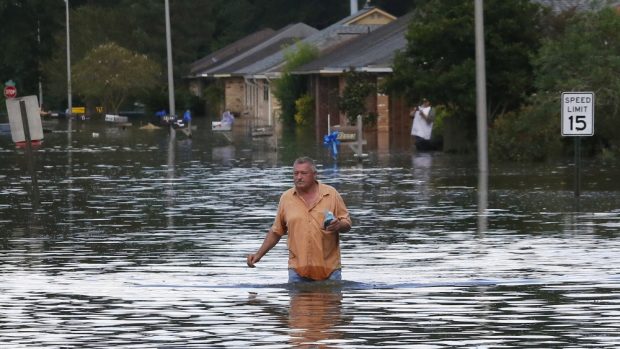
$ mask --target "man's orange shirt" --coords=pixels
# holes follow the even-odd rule
[[[289,256],[288,267],[295,269],[300,276],[316,280],[326,280],[333,271],[341,267],[341,262],[339,242],[339,236],[337,232],[326,233],[323,229],[323,224],[325,217],[325,211],[331,211],[335,217],[352,225],[347,208],[340,194],[331,186],[319,183],[319,200],[309,209],[294,187],[283,193],[280,199],[276,218],[272,227],[272,231],[280,236],[288,234],[287,244],[289,249]]]

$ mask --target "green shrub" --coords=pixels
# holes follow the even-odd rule
[[[612,146],[605,148],[602,149],[599,157],[602,162],[608,164],[614,164],[620,162],[620,147],[613,145]]]
[[[561,92],[576,91],[595,91],[595,100],[594,135],[584,140],[586,154],[600,154],[605,150],[607,156],[620,146],[620,76],[620,24],[620,15],[610,6],[603,6],[599,12],[578,13],[567,21],[567,26],[559,35],[545,40],[543,45],[534,58],[536,85],[539,91],[549,91],[558,98]],[[560,110],[560,103],[557,99],[555,108]]]
[[[217,119],[222,110],[223,102],[225,98],[224,88],[219,84],[212,83],[207,86],[204,90],[203,94],[206,105],[205,111],[206,115],[214,115]]]
[[[376,93],[377,89],[376,85],[372,80],[372,75],[368,73],[352,71],[347,72],[345,77],[346,81],[344,89],[338,103],[340,111],[345,112],[348,119],[351,124],[355,124],[357,120],[357,115],[362,115],[364,124],[371,125],[376,123],[376,114],[370,115],[366,107],[366,100],[372,93]]]
[[[313,109],[314,100],[309,94],[305,94],[298,98],[295,102],[295,106],[296,112],[294,117],[297,125],[308,125],[312,119],[314,110]]]
[[[311,61],[318,57],[318,49],[310,44],[301,42],[297,42],[294,47],[287,48],[284,53],[285,63],[282,76],[278,79],[274,81],[274,96],[280,103],[282,111],[281,118],[285,123],[292,123],[295,119],[295,103],[304,93],[306,89],[306,82],[307,78],[304,76],[290,74],[293,69]]]
[[[440,136],[443,135],[444,126],[447,120],[453,116],[453,112],[444,106],[442,105],[438,105],[434,107],[435,111],[435,118],[433,122],[433,127],[432,131],[434,135]]]
[[[542,161],[562,153],[562,139],[560,133],[560,112],[558,98],[550,98],[536,98],[533,104],[523,107],[519,110],[498,116],[489,130],[489,156],[499,160],[522,161]]]

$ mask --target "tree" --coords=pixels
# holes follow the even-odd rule
[[[293,69],[313,60],[318,56],[318,49],[310,44],[301,42],[297,42],[295,46],[287,48],[284,53],[285,63],[282,76],[278,79],[274,81],[274,94],[280,103],[282,110],[282,119],[290,123],[294,122],[295,108],[295,101],[304,94],[306,85],[305,82],[306,76],[294,75],[290,73]]]
[[[475,60],[474,7],[473,1],[447,0],[432,0],[424,2],[416,11],[407,33],[407,48],[395,58],[394,75],[388,85],[389,92],[405,94],[412,103],[423,97],[428,97],[436,104],[443,104],[455,115],[471,119],[475,118]],[[533,70],[530,58],[540,45],[542,8],[528,0],[486,0],[484,4],[487,92],[490,120],[499,114],[518,108],[525,97],[533,91]]]
[[[355,124],[357,121],[357,116],[362,115],[365,124],[373,124],[376,120],[376,115],[367,112],[366,100],[372,93],[376,93],[377,88],[375,83],[372,78],[372,74],[364,72],[357,72],[352,69],[345,74],[345,86],[341,96],[339,98],[339,109],[343,112],[345,112],[348,119],[351,124]]]
[[[618,93],[620,85],[620,16],[612,9],[606,8],[597,12],[562,14],[560,19],[561,23],[548,38],[544,40],[541,48],[534,58],[536,94],[520,110],[513,114],[508,114],[495,120],[489,139],[489,144],[492,156],[501,159],[530,161],[535,160],[544,160],[560,152],[563,143],[565,153],[570,153],[573,144],[560,136],[560,97],[562,92],[575,91],[595,91],[595,132],[593,137],[586,137],[585,148],[591,153],[614,157],[620,156],[620,100]]]
[[[28,0],[16,1],[0,0],[0,45],[2,52],[0,56],[0,77],[2,84],[9,79],[15,80],[20,95],[38,94],[38,83],[42,79],[41,64],[51,53],[54,49],[52,37],[54,32],[61,28],[64,10],[64,5],[58,2],[43,0]]]
[[[161,66],[166,66],[166,51],[164,2],[155,2],[147,0],[114,0],[116,1],[92,2],[71,10],[71,62],[78,62],[92,49],[108,42],[114,42],[135,52],[145,54],[153,61]],[[205,18],[213,18],[214,10],[213,2],[171,1],[171,17],[174,75],[177,87],[184,85],[183,78],[187,73],[189,64],[212,50],[213,23]],[[57,49],[54,55],[48,58],[45,67],[45,75],[51,84],[49,93],[57,101],[62,101],[66,95],[66,36],[64,31],[57,31],[55,35]],[[154,92],[149,100],[166,100],[167,92],[163,88]],[[161,86],[166,86],[166,77],[162,76]],[[182,89],[178,87],[177,94]],[[61,16],[64,20],[64,11]],[[160,105],[159,101],[153,104]]]
[[[95,48],[107,42],[115,42],[124,47],[131,47],[132,35],[127,33],[127,28],[124,24],[126,20],[116,12],[113,6],[105,6],[85,5],[76,8],[72,8],[70,12],[70,49],[72,69],[75,69],[75,64],[80,61]],[[55,39],[57,48],[44,64],[44,72],[46,79],[49,83],[47,95],[49,100],[54,100],[57,107],[66,102],[67,86],[66,53],[66,34],[64,30],[56,32]],[[75,103],[77,98],[73,98]]]
[[[620,98],[618,92],[620,88],[620,15],[612,9],[605,8],[595,13],[587,12],[574,17],[563,34],[551,40],[546,40],[535,60],[536,70],[536,85],[541,92],[553,93],[558,99],[561,92],[572,91],[592,91],[596,93],[595,108],[595,133],[593,140],[599,143],[599,147],[605,148],[614,147],[620,151]]]
[[[132,52],[114,43],[107,43],[94,49],[75,65],[73,79],[76,92],[87,99],[101,101],[106,111],[118,114],[119,109],[129,96],[135,96],[153,89],[159,82],[160,68],[146,56]]]
[[[286,0],[212,0],[208,1],[170,1],[174,77],[176,87],[186,85],[184,79],[192,62],[249,34],[266,27],[278,29],[295,22],[303,22],[320,30],[348,15],[348,3],[343,1],[310,0],[302,2],[293,2]],[[3,50],[0,60],[0,78],[16,80],[21,93],[36,93],[39,71],[43,71],[44,94],[47,102],[57,108],[66,106],[66,61],[65,4],[62,0],[0,0],[0,17],[4,20],[0,24],[0,46]],[[166,65],[166,51],[164,2],[148,0],[70,0],[71,62],[75,64],[94,48],[108,42],[114,42],[135,52],[145,54],[162,67]],[[403,12],[407,7],[409,0],[387,0],[376,2]],[[167,97],[164,88],[154,92],[151,100],[156,101]],[[37,20],[40,24],[41,43],[36,42]],[[162,87],[167,82],[162,75]],[[177,94],[183,94],[182,89],[178,87]]]

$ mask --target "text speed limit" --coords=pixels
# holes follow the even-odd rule
[[[593,92],[564,92],[562,95],[562,112],[561,119],[562,136],[592,136],[594,133],[594,99],[595,97]]]

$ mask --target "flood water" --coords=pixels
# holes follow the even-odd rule
[[[368,158],[359,162],[344,146],[337,162],[309,137],[291,137],[250,139],[241,122],[232,134],[212,134],[198,118],[192,139],[179,132],[173,139],[165,130],[144,131],[135,125],[124,129],[95,120],[73,123],[69,134],[65,120],[47,122],[44,144],[36,152],[32,165],[36,172],[36,186],[28,172],[29,163],[22,149],[16,149],[9,135],[0,133],[0,346],[8,348],[304,348],[569,348],[620,347],[620,166],[583,160],[581,197],[574,198],[574,167],[570,159],[537,165],[491,165],[488,180],[478,179],[476,158],[438,153],[416,153],[410,149],[381,152],[367,148]],[[287,251],[284,239],[253,269],[245,267],[245,256],[257,249],[274,217],[279,194],[292,185],[291,163],[298,155],[310,155],[318,160],[321,180],[338,188],[350,209],[355,228],[341,236],[343,282],[298,287],[287,284]]]

